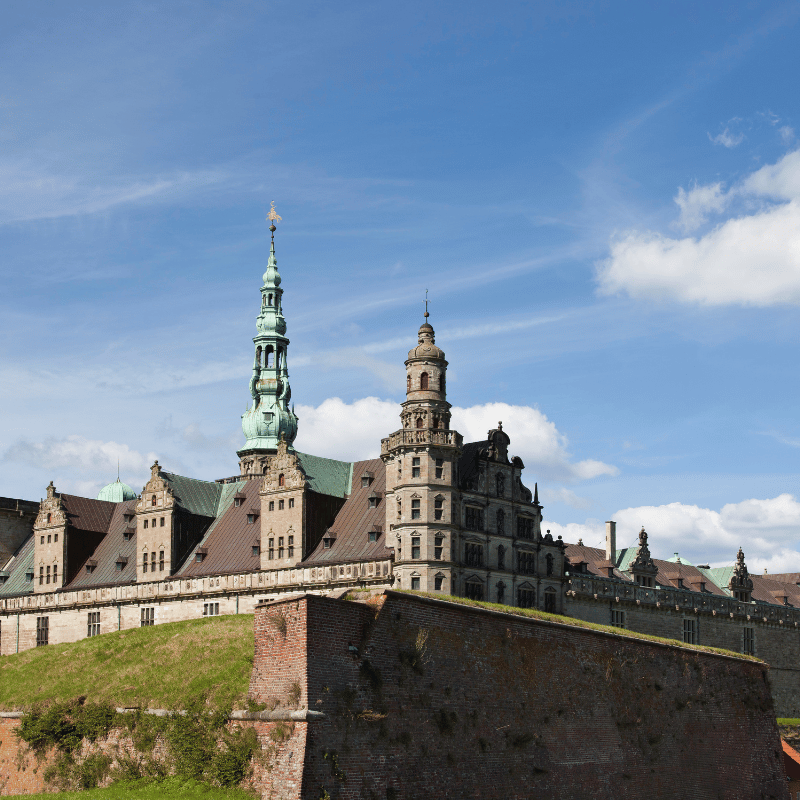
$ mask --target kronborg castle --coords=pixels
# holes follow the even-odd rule
[[[522,459],[510,454],[513,434],[498,423],[483,441],[467,442],[452,428],[446,390],[447,361],[427,317],[405,362],[407,380],[398,429],[376,444],[376,458],[352,463],[299,452],[293,446],[299,424],[291,404],[281,280],[275,255],[274,236],[263,281],[249,388],[252,401],[241,422],[246,440],[239,451],[239,475],[208,481],[178,475],[156,462],[140,494],[118,480],[103,489],[96,500],[62,493],[51,482],[40,504],[0,497],[0,651],[2,655],[122,629],[219,614],[252,613],[257,603],[293,593],[340,594],[349,587],[390,587],[453,595],[552,612],[659,636],[754,654],[771,664],[770,679],[779,716],[800,716],[800,574],[749,575],[741,549],[731,567],[714,569],[652,558],[644,529],[634,547],[617,548],[615,524],[609,521],[605,551],[563,541],[541,530],[542,512],[537,490],[524,485]],[[637,531],[623,531],[626,540],[636,539]]]

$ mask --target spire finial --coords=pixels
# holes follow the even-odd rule
[[[274,251],[274,233],[276,229],[275,222],[278,221],[282,221],[282,217],[278,215],[275,209],[275,201],[271,201],[271,207],[267,216],[265,219],[271,223],[269,229],[271,232],[272,248]]]
[[[425,308],[424,317],[426,321],[429,316],[428,307],[428,289],[426,289],[425,304]]]
[[[120,482],[120,461],[118,457],[118,473],[117,482]]]

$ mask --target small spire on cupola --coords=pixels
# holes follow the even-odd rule
[[[533,502],[534,506],[539,504],[538,493],[538,482],[535,483],[534,498]]]

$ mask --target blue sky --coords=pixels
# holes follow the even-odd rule
[[[410,3],[406,4],[194,2],[161,3],[28,2],[0,9],[0,259],[5,300],[0,321],[0,495],[37,499],[52,478],[60,490],[91,495],[117,475],[140,489],[154,456],[170,470],[208,479],[235,474],[268,233],[264,217],[272,199],[284,220],[275,238],[291,344],[288,364],[300,421],[298,448],[337,458],[371,458],[397,423],[405,353],[414,343],[426,288],[438,342],[448,354],[455,427],[474,440],[501,419],[544,499],[547,524],[570,540],[598,544],[603,520],[617,518],[620,544],[631,544],[644,523],[656,555],[727,564],[742,544],[752,568],[800,571],[800,423],[796,410],[800,274],[800,99],[794,90],[800,10],[798,3]]]

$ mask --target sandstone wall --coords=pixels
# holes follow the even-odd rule
[[[788,798],[766,665],[388,591],[369,604],[332,600],[311,595],[257,607],[255,616],[256,654],[251,691],[252,697],[282,706],[302,705],[325,716],[307,723],[306,749],[293,755],[304,760],[301,785],[295,793],[273,795],[289,798],[379,798],[411,800],[418,798],[644,798]]]

